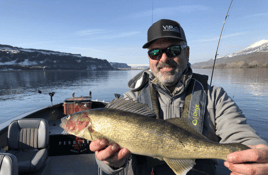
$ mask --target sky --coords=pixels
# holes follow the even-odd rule
[[[75,1],[65,0],[0,0],[0,43],[17,47],[50,50],[78,54],[94,58],[105,59],[110,62],[117,62],[131,64],[148,64],[147,50],[141,48],[147,41],[147,30],[153,23],[161,19],[170,19],[179,22],[185,31],[187,42],[190,48],[190,63],[206,61],[215,57],[218,40],[227,11],[230,4],[231,0],[123,0],[79,0]],[[245,48],[252,44],[263,39],[268,39],[268,0],[234,0],[230,9],[228,17],[225,24],[218,52],[218,57],[222,57]]]

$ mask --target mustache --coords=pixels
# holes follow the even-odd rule
[[[161,63],[157,65],[157,69],[160,69],[164,67],[169,67],[167,66],[172,67],[177,67],[178,64],[173,60],[169,60],[165,63],[161,62]]]

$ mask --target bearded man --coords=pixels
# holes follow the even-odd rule
[[[229,154],[224,164],[232,171],[232,174],[263,174],[268,174],[268,144],[256,134],[256,131],[250,126],[246,124],[246,118],[236,104],[221,87],[208,86],[207,82],[208,76],[193,73],[189,60],[189,49],[184,31],[178,22],[170,20],[162,19],[153,24],[149,29],[147,35],[147,42],[142,48],[148,48],[148,56],[150,65],[150,69],[144,70],[129,81],[129,85],[130,91],[124,93],[124,98],[147,104],[156,114],[156,118],[164,120],[171,118],[188,118],[193,124],[194,129],[205,136],[212,141],[222,143],[241,143],[252,148],[252,149],[234,152]],[[127,148],[120,148],[116,143],[110,144],[105,138],[90,142],[90,149],[95,152],[97,162],[102,171],[108,174],[133,175],[149,175],[153,173],[157,175],[175,174],[165,162],[148,157],[131,154]],[[215,174],[215,160],[205,159],[196,159],[196,165],[186,175],[194,175]],[[189,115],[191,111],[196,111],[196,119]],[[193,104],[197,104],[198,108]]]

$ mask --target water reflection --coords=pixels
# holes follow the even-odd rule
[[[88,95],[89,90],[93,92],[92,96],[94,100],[96,99],[110,101],[114,98],[114,93],[122,94],[128,90],[127,84],[129,79],[133,78],[139,71],[12,71],[8,72],[0,72],[0,123],[18,115],[39,108],[50,105],[50,98],[48,94],[50,92],[56,92],[53,98],[54,104],[62,102],[67,98],[71,97],[72,92],[75,92],[76,96],[83,96]],[[213,78],[213,85],[223,87],[232,99],[233,98],[248,119],[248,123],[263,137],[268,142],[268,138],[266,138],[267,132],[268,111],[267,105],[268,101],[268,69],[216,69]],[[211,69],[194,69],[194,72],[211,76]],[[41,94],[37,93],[39,89],[43,92]]]
[[[82,82],[106,82],[109,78],[109,71],[11,71],[9,72],[0,72],[0,96],[6,95],[27,93],[24,90],[31,91],[37,91],[37,89],[49,89],[50,87],[72,85],[78,85]]]
[[[138,71],[11,71],[9,72],[0,72],[0,123],[23,113],[50,105],[50,99],[49,92],[55,92],[53,99],[53,104],[64,102],[65,99],[71,97],[73,92],[75,92],[75,96],[85,96],[89,94],[89,90],[93,92],[92,96],[93,100],[99,99],[100,100],[111,101],[114,97],[114,93],[122,94],[128,90],[127,83],[129,79],[136,75]],[[42,91],[42,93],[38,93],[38,89]]]
[[[268,90],[267,92],[268,82],[268,69],[262,68],[258,68],[260,69],[215,69],[214,75],[213,79],[212,84],[216,86],[221,86],[225,88],[230,89],[236,88],[241,90],[242,89],[246,90],[249,94],[251,94],[255,96],[268,96]],[[194,69],[194,72],[209,75],[210,77],[211,73],[211,70],[209,69]]]

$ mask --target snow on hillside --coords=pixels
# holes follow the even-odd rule
[[[3,70],[45,70],[43,69],[50,70],[72,70],[70,69],[77,70],[113,70],[114,68],[110,65],[108,61],[90,57],[82,56],[80,54],[76,54],[54,51],[50,50],[34,49],[23,48],[0,44],[0,71]]]
[[[0,65],[12,65],[16,64],[16,60],[12,61],[1,63],[0,61]]]
[[[226,56],[227,57],[232,57],[240,55],[251,54],[255,52],[268,52],[268,40],[262,39],[264,40],[261,40],[257,42],[256,42],[248,47],[242,50],[231,54]]]
[[[259,41],[237,52],[230,54],[226,56],[217,58],[216,67],[217,68],[244,68],[263,67],[268,68],[268,40],[264,39]],[[212,68],[214,61],[213,59],[209,59],[211,60],[200,62],[199,62],[192,64],[192,67],[197,68]]]
[[[35,61],[30,61],[27,59],[23,60],[25,61],[19,63],[19,65],[36,65],[39,64]],[[4,62],[5,63],[0,62],[0,65],[18,65],[18,63],[16,63],[16,60],[12,60],[14,61]]]
[[[260,46],[264,44],[267,44],[268,42],[268,40],[262,39],[264,40],[261,40],[257,42],[246,48],[246,49],[251,48],[255,48]]]
[[[68,56],[83,57],[79,54],[76,54],[60,52],[47,50],[35,49],[28,49],[16,47],[5,45],[0,45],[0,51],[2,51],[15,54],[21,52],[41,52],[39,53],[50,55],[50,54],[62,56]]]

